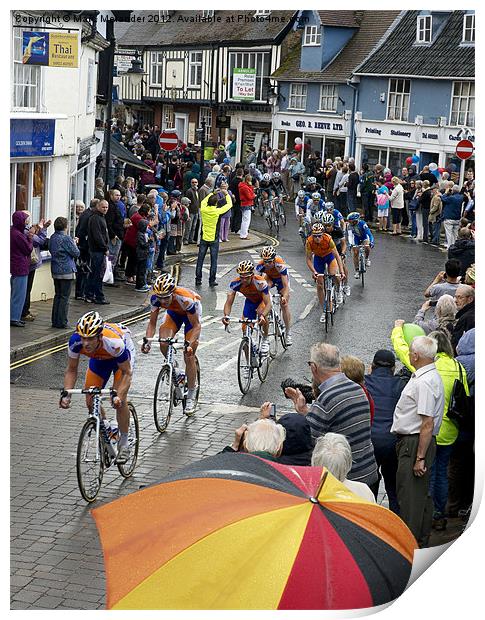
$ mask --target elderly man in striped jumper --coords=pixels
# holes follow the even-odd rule
[[[351,480],[366,483],[377,497],[378,487],[378,473],[371,439],[369,402],[362,388],[344,375],[341,370],[339,349],[334,344],[318,343],[311,347],[309,365],[312,371],[314,387],[320,392],[318,397],[309,408],[300,390],[288,387],[284,392],[293,402],[298,413],[305,415],[310,425],[313,441],[329,432],[345,435],[351,447],[352,453],[352,468],[347,477]]]

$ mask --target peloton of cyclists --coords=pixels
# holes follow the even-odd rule
[[[268,326],[269,328],[267,317],[271,310],[272,305],[267,282],[265,278],[254,273],[255,269],[254,265],[250,260],[240,261],[236,269],[238,277],[230,283],[230,289],[224,307],[224,317],[221,319],[224,325],[229,325],[229,318],[236,295],[239,291],[245,298],[242,318],[254,321],[258,321],[262,329],[263,335],[261,346],[261,354],[265,355],[269,354]],[[247,327],[243,325],[243,333]]]
[[[360,276],[358,262],[358,246],[363,244],[365,252],[367,266],[371,266],[370,255],[370,251],[374,246],[374,238],[367,224],[361,219],[360,213],[356,212],[352,212],[347,216],[348,226],[348,230],[351,234],[353,238],[352,246],[354,269],[355,267],[355,274],[354,276],[357,280]]]
[[[261,251],[261,261],[257,264],[255,269],[258,274],[264,276],[270,289],[274,286],[279,294],[282,311],[283,319],[286,329],[286,345],[292,345],[292,337],[290,332],[291,322],[291,315],[289,305],[290,292],[289,277],[287,266],[283,258],[277,254],[273,246],[266,246]]]
[[[168,272],[157,277],[153,287],[153,294],[151,298],[151,312],[145,334],[146,338],[152,338],[155,333],[160,310],[165,310],[165,315],[159,329],[159,339],[173,338],[183,325],[185,345],[184,354],[188,391],[184,412],[188,417],[195,412],[195,397],[197,390],[197,369],[195,357],[201,331],[201,325],[200,321],[202,312],[201,299],[197,293],[181,287],[177,287],[174,279]],[[148,353],[151,347],[149,342],[144,342],[141,349],[143,353]],[[168,343],[160,343],[160,351],[166,356]]]

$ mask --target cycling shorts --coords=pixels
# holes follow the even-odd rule
[[[324,257],[322,257],[315,255],[314,256],[313,264],[315,269],[318,274],[324,274],[326,265],[330,266],[330,264],[336,259],[332,252]]]
[[[259,308],[261,311],[264,306],[264,302],[254,302],[246,298],[243,310],[243,317],[250,320],[255,320],[257,317],[257,312]]]
[[[119,367],[117,358],[103,359],[90,358],[85,380],[85,388],[94,387],[104,388],[112,373],[114,382],[118,382],[122,375],[122,372]],[[128,354],[131,369],[133,372],[135,360],[135,348],[132,340],[130,336],[126,334],[125,338],[126,350]]]
[[[284,287],[282,280],[282,278],[271,278],[272,284],[272,286],[275,286],[279,294],[281,291]]]
[[[189,333],[193,328],[188,314],[181,314],[174,312],[168,309],[163,320],[160,327],[164,327],[168,328],[172,330],[174,334],[178,332],[184,324],[184,334],[186,338]]]
[[[370,245],[370,241],[368,237],[365,237],[361,238],[354,235],[354,247],[355,247],[359,245]]]

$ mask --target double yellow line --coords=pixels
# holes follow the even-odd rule
[[[52,347],[13,362],[10,365],[10,370],[14,370],[37,361],[43,358],[54,354],[67,348],[68,343],[61,343],[63,344],[56,345]],[[129,325],[134,323],[149,316],[151,312],[146,312],[123,321],[123,324]],[[179,264],[171,266],[171,273],[177,283],[180,275],[180,268]]]

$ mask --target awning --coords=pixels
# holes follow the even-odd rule
[[[111,157],[117,159],[134,167],[138,168],[142,170],[151,171],[151,168],[148,167],[129,150],[121,144],[113,137],[111,137]],[[103,147],[103,156],[105,153],[105,147]]]

